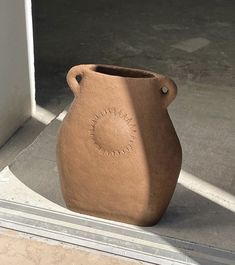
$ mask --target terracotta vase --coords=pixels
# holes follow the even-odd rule
[[[164,76],[147,71],[104,65],[79,65],[74,67],[68,72],[67,81],[74,94],[75,98],[61,126],[58,138],[57,151],[57,159],[61,182],[62,191],[67,207],[72,210],[80,213],[143,226],[153,225],[160,219],[167,207],[173,194],[181,167],[182,155],[180,143],[167,111],[167,107],[176,96],[177,88],[173,81]],[[79,75],[80,81],[76,81]]]

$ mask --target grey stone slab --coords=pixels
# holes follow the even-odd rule
[[[177,98],[169,109],[173,121],[181,141],[184,155],[182,170],[187,173],[219,190],[218,195],[216,189],[211,191],[212,197],[203,196],[208,192],[200,192],[205,188],[201,183],[196,191],[185,187],[183,181],[179,183],[169,207],[163,218],[155,227],[143,228],[143,231],[184,240],[199,244],[203,244],[223,249],[235,250],[234,232],[235,228],[235,215],[233,211],[235,187],[234,188],[235,156],[235,143],[233,139],[235,133],[234,108],[235,98],[234,89],[227,87],[216,87],[189,82],[184,84],[179,83],[179,93]],[[10,167],[15,176],[31,189],[59,205],[64,206],[59,184],[59,179],[55,159],[55,149],[57,132],[60,125],[60,120],[54,120],[39,136],[36,141],[17,157]],[[224,206],[223,202],[229,194],[231,207]],[[216,201],[213,196],[217,197]]]
[[[61,121],[55,120],[48,126],[47,126],[34,142],[23,151],[21,153],[13,163],[10,167],[15,176],[19,178],[24,184],[34,191],[40,194],[46,198],[58,204],[63,206],[65,205],[61,193],[55,157],[56,139],[57,132]]]

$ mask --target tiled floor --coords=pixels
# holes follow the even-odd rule
[[[140,262],[136,261],[127,259],[112,255],[105,254],[105,253],[87,249],[81,248],[76,246],[38,237],[5,229],[0,229],[0,264],[3,265],[63,265],[131,265],[136,265],[147,264]]]

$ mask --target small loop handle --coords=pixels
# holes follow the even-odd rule
[[[170,103],[174,100],[177,94],[177,87],[173,80],[170,79],[170,78],[163,76],[161,76],[160,81],[160,91],[162,95],[163,107],[166,108],[168,107]]]
[[[70,69],[66,77],[67,81],[68,84],[71,89],[75,95],[79,93],[80,91],[80,85],[76,78],[78,76],[80,76],[82,79],[83,73],[81,66],[77,65],[79,66],[75,66]]]

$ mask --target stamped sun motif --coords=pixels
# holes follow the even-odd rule
[[[133,119],[129,117],[126,113],[121,110],[117,110],[116,108],[109,108],[97,113],[91,122],[90,131],[91,138],[96,147],[100,152],[101,154],[108,155],[116,156],[117,155],[121,155],[131,151],[133,148],[133,143],[135,138],[136,132],[136,126],[133,122]]]

